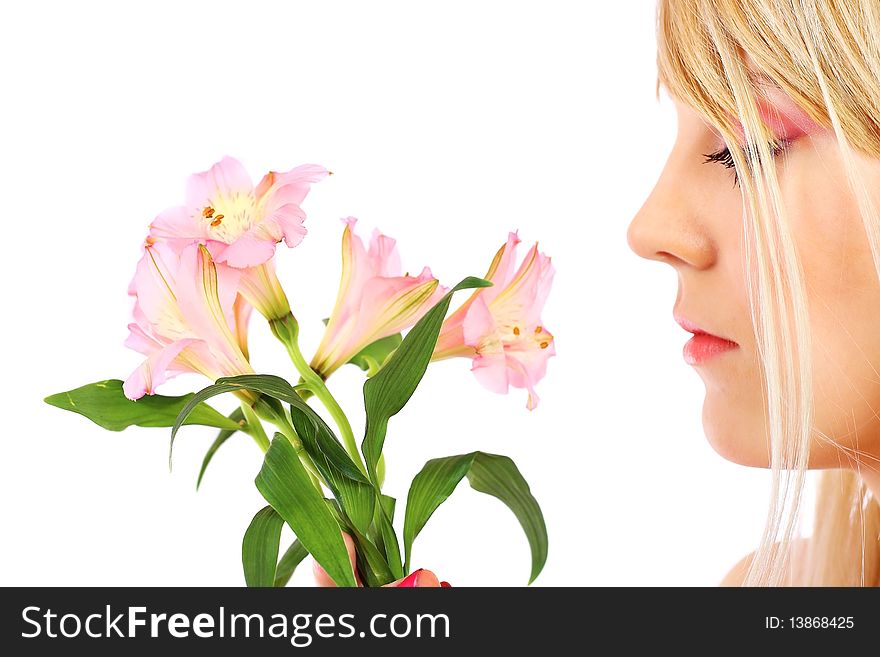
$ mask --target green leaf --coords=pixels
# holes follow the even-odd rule
[[[469,483],[474,490],[496,497],[511,509],[519,521],[529,542],[532,560],[532,566],[529,585],[535,580],[543,568],[546,561],[548,549],[548,540],[545,522],[539,504],[532,495],[528,484],[513,461],[505,456],[476,452],[474,461],[468,474]]]
[[[385,555],[385,559],[392,574],[391,580],[399,579],[405,575],[400,553],[400,548],[396,533],[393,527],[393,522],[396,504],[395,498],[380,493],[381,506],[376,505],[373,521],[366,536],[376,545],[378,550]]]
[[[387,430],[388,420],[405,406],[420,382],[428,366],[453,294],[459,290],[492,286],[490,282],[474,277],[467,277],[453,288],[415,324],[379,372],[364,383],[364,397],[367,420],[365,436],[361,448],[367,463],[368,472],[373,481],[377,481],[376,465],[381,454]]]
[[[284,521],[270,505],[260,510],[254,517],[245,533],[242,544],[242,560],[246,584],[250,587],[271,587],[275,584],[280,537]]]
[[[433,513],[451,494],[470,469],[475,453],[434,459],[428,461],[420,472],[414,477],[409,490],[405,515],[404,531],[405,570],[409,569],[412,545],[415,539]]]
[[[194,394],[179,412],[172,425],[171,439],[169,449],[169,463],[171,458],[171,452],[177,432],[182,425],[187,423],[190,413],[194,412],[198,405],[208,399],[223,393],[247,390],[258,392],[274,399],[281,400],[304,409],[308,412],[315,413],[298,394],[298,388],[293,387],[283,378],[271,375],[242,375],[242,376],[222,378],[215,383]]]
[[[59,408],[81,414],[105,429],[118,432],[132,425],[144,427],[171,427],[178,415],[194,398],[194,394],[174,397],[159,395],[146,395],[135,401],[125,398],[122,380],[111,379],[94,383],[72,390],[48,396],[43,401]],[[197,402],[192,404],[185,423],[210,426],[228,430],[236,430],[241,426],[206,404]]]
[[[230,437],[239,429],[223,429],[218,434],[215,440],[206,453],[201,466],[197,481],[197,490],[198,490],[205,472],[214,455],[219,448]],[[239,425],[244,422],[244,415],[240,406],[229,415],[229,419],[235,422]]]
[[[340,526],[327,506],[323,497],[313,485],[306,471],[289,440],[280,434],[276,434],[265,457],[263,466],[255,480],[257,488],[270,505],[291,527],[303,546],[327,572],[338,586],[357,586],[347,551],[343,540]]]
[[[287,550],[278,563],[276,569],[274,587],[284,587],[288,583],[296,568],[308,554],[306,550],[298,540],[295,540]]]
[[[336,499],[340,502],[345,513],[355,527],[362,533],[366,533],[373,517],[376,495],[373,486],[363,475],[342,447],[329,427],[317,413],[306,413],[299,407],[291,406],[291,418],[297,434],[302,441],[304,448],[311,458]]]
[[[383,507],[378,520],[381,533],[387,562],[393,575],[393,579],[397,579],[405,576],[405,570],[401,559],[400,548],[396,533],[393,527],[392,520],[392,515],[388,513],[387,509]]]
[[[368,377],[372,377],[378,372],[389,357],[401,344],[403,339],[400,333],[382,338],[368,345],[349,360],[348,362],[357,366],[366,372]]]
[[[290,404],[292,421],[306,451],[313,460],[352,522],[361,532],[365,532],[372,518],[375,495],[372,484],[352,461],[327,424],[300,396],[297,390],[282,378],[270,375],[245,375],[220,379],[212,386],[208,386],[195,395],[195,400],[201,400],[225,392],[246,389]],[[179,425],[175,424],[172,433],[172,444]],[[185,417],[184,411],[180,417]]]
[[[323,418],[308,406],[304,405],[291,405],[291,417],[295,430],[309,450],[309,454],[314,458],[319,457],[329,465],[335,472],[355,481],[370,484],[368,480],[352,460]]]
[[[380,515],[384,510],[384,515],[393,523],[396,502],[395,498],[382,494],[380,496],[382,506],[381,510],[377,505],[374,510],[374,517],[366,536],[382,551],[385,551],[384,541],[380,527]]]
[[[346,516],[338,501],[334,499],[326,499],[325,504],[342,529],[353,537],[355,544],[357,566],[364,582],[370,587],[379,587],[401,577],[393,574],[381,550],[378,549],[373,541],[359,531]]]
[[[467,454],[430,460],[412,481],[407,500],[404,528],[405,572],[409,570],[410,555],[413,542],[435,510],[449,497],[463,477],[467,476],[473,489],[496,497],[511,509],[521,524],[530,546],[532,563],[530,585],[541,571],[546,561],[548,548],[548,539],[543,515],[525,480],[512,460],[505,456],[495,455],[477,451]]]
[[[379,587],[398,579],[391,570],[382,552],[364,535],[355,528],[350,528],[355,540],[358,564],[358,569],[368,587]]]

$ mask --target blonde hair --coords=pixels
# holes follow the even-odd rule
[[[859,172],[860,157],[880,158],[880,7],[876,0],[660,0],[657,15],[658,55],[657,95],[662,84],[672,96],[693,108],[731,145],[739,143],[736,121],[742,125],[746,148],[730,148],[741,185],[749,297],[763,377],[769,435],[769,456],[773,485],[766,527],[745,579],[746,585],[880,585],[880,507],[858,475],[859,453],[814,430],[810,325],[802,271],[781,198],[772,149],[773,133],[760,117],[756,104],[762,84],[777,85],[815,122],[834,131],[851,188],[857,200],[877,271],[880,278],[880,220]],[[824,471],[818,491],[814,529],[797,572],[792,571],[791,549],[804,487],[812,437],[836,445],[854,468]]]

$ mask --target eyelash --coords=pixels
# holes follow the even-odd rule
[[[720,164],[728,169],[733,169],[734,186],[739,186],[739,181],[733,158],[729,148],[725,146],[721,149],[715,152],[707,154],[703,154],[704,159],[704,163],[714,162]],[[772,156],[775,158],[784,152],[790,143],[790,141],[785,139],[781,139],[771,143],[771,148]]]

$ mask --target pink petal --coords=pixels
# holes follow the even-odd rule
[[[172,288],[174,284],[174,273],[178,267],[180,258],[166,242],[158,242],[144,249],[142,257],[137,265],[135,274],[129,286],[129,294],[137,297],[136,312],[140,317],[136,322],[142,326],[149,325],[163,325],[167,330],[167,338],[171,341],[184,337],[177,326],[179,322],[173,321],[180,315]]]
[[[127,326],[130,332],[123,345],[147,356],[162,348],[163,345],[153,337],[149,335],[141,326],[136,323],[131,323]]]
[[[520,365],[523,372],[527,373],[531,381],[536,382],[545,377],[548,359],[556,355],[555,342],[551,334],[545,332],[548,338],[546,341],[548,346],[542,350],[539,344],[532,342],[530,348],[523,348],[527,342],[515,343],[505,350],[508,359],[516,360]],[[520,382],[518,375],[511,375],[512,385],[522,388],[527,387],[524,382]]]
[[[214,263],[209,255],[204,253],[200,245],[191,245],[181,253],[179,266],[174,285],[176,300],[186,324],[194,336],[205,340],[209,343],[224,343],[234,319],[233,308],[241,272],[231,267]]]
[[[496,333],[496,325],[491,313],[484,299],[479,296],[475,298],[462,322],[462,337],[465,344],[475,347],[479,347],[486,337]]]
[[[158,215],[150,225],[150,237],[167,241],[179,250],[192,241],[205,236],[205,231],[194,216],[192,209],[182,206],[167,209]]]
[[[214,262],[220,262],[224,261],[224,255],[229,245],[224,242],[213,239],[206,239],[203,243],[208,250]]]
[[[365,252],[361,239],[353,233],[357,220],[354,216],[341,219],[345,225],[342,240],[342,268],[339,288],[333,309],[318,348],[311,362],[311,367],[328,376],[339,366],[337,355],[343,342],[346,342],[354,323],[353,317],[358,312],[362,287],[369,277],[364,270]]]
[[[485,355],[481,355],[474,359],[472,367],[472,371],[479,382],[490,391],[505,395],[508,391],[508,372],[505,358],[503,352],[495,352]]]
[[[265,198],[266,202],[276,206],[290,203],[299,205],[303,202],[311,187],[311,183],[319,182],[329,175],[329,170],[319,165],[308,164],[302,165],[283,173],[271,172],[262,179],[256,190],[257,199]]]
[[[234,309],[234,305],[237,299],[237,290],[239,286],[239,281],[241,277],[241,271],[227,265],[218,263],[214,263],[217,279],[217,296],[227,324],[230,327],[235,327],[236,315]]]
[[[249,358],[248,345],[247,341],[249,321],[253,310],[253,306],[251,306],[243,296],[238,295],[233,305],[234,323],[234,333],[240,348],[245,358]]]
[[[372,278],[367,281],[357,298],[358,310],[353,314],[356,324],[352,332],[352,342],[350,346],[353,350],[359,344],[379,339],[400,331],[409,324],[408,319],[417,313],[420,306],[403,308],[410,305],[406,301],[416,298],[420,283],[413,283],[414,279],[402,277],[393,278]],[[413,324],[418,319],[412,319]]]
[[[302,241],[307,232],[303,224],[306,218],[305,214],[299,206],[294,204],[287,204],[280,207],[273,213],[272,217],[278,224],[288,247],[295,247]]]
[[[236,194],[251,194],[254,189],[251,179],[241,163],[233,158],[226,156],[208,170],[204,172],[193,174],[187,182],[186,199],[186,206],[200,210],[211,205],[218,196],[230,197]]]
[[[290,312],[289,303],[276,273],[274,259],[271,259],[259,266],[236,270],[241,273],[237,288],[239,294],[243,297],[259,312],[270,321],[284,317]]]
[[[485,277],[493,283],[492,287],[479,289],[475,294],[483,295],[487,304],[491,303],[509,284],[513,276],[516,259],[516,247],[521,242],[516,232],[509,232],[507,241],[496,254]]]
[[[330,333],[332,325],[348,317],[359,307],[363,288],[372,275],[371,269],[368,262],[367,252],[360,237],[353,232],[358,219],[352,217],[348,217],[342,220],[346,225],[343,233],[342,246],[342,270],[340,284],[334,308],[327,328]]]
[[[493,282],[493,287],[476,289],[468,299],[445,320],[438,341],[439,348],[435,350],[435,354],[452,349],[458,344],[472,344],[465,340],[463,332],[463,324],[472,304],[479,298],[483,300],[485,304],[489,304],[503,291],[507,281],[511,278],[515,261],[515,250],[520,241],[516,233],[510,232],[506,243],[497,252],[484,278]]]
[[[538,252],[538,244],[536,243],[529,251],[509,285],[494,299],[494,305],[500,307],[509,307],[517,310],[519,323],[532,324],[537,320],[541,313],[552,284],[554,273],[550,258],[543,254]],[[505,314],[503,310],[498,312]]]
[[[515,387],[528,389],[529,393],[528,407],[531,411],[537,405],[539,398],[534,388],[535,384],[545,376],[548,359],[555,355],[555,341],[552,335],[544,331],[546,339],[541,342],[547,344],[547,348],[541,348],[539,343],[532,339],[525,339],[519,340],[510,345],[505,351],[508,367],[508,373],[510,384]],[[534,328],[529,328],[528,331],[534,331]]]
[[[508,354],[507,359],[509,381],[512,386],[519,388],[526,388],[529,393],[527,404],[528,410],[534,410],[540,400],[534,388],[535,379],[526,364],[519,359]]]
[[[263,202],[268,192],[276,186],[276,179],[279,173],[271,171],[266,174],[257,185],[255,189],[255,197],[259,202]]]
[[[328,176],[330,173],[324,166],[313,164],[306,164],[295,167],[287,172],[282,173],[278,176],[281,186],[295,185],[306,188],[301,197],[298,198],[297,202],[302,202],[308,190],[307,184],[319,182]]]
[[[373,276],[380,276],[389,277],[400,276],[402,269],[400,257],[396,247],[396,240],[380,233],[378,230],[374,230],[371,239],[368,255],[370,270]]]
[[[388,278],[378,277],[371,278],[362,289],[359,301],[360,309],[357,328],[354,333],[361,338],[367,338],[371,341],[399,332],[415,324],[432,306],[436,304],[447,290],[432,276],[430,269],[426,267],[418,277],[402,276]]]
[[[126,397],[132,400],[138,399],[145,394],[154,394],[156,388],[169,378],[169,366],[182,350],[197,341],[191,338],[174,342],[153,352],[128,378],[123,385],[123,390]]]
[[[543,309],[549,295],[555,273],[555,269],[551,263],[551,258],[542,253],[538,253],[536,262],[537,274],[537,282],[534,289],[535,293],[533,301],[528,307],[528,311],[525,316],[525,322],[530,323],[537,321],[540,322],[539,317]]]
[[[194,243],[177,252],[165,242],[160,241],[146,246],[129,291],[137,297],[134,309],[134,320],[126,344],[147,355],[147,359],[126,383],[126,393],[131,399],[151,392],[167,378],[180,371],[196,371],[212,378],[253,372],[239,345],[243,337],[237,330],[245,309],[234,310],[240,271],[228,266],[214,264],[205,246]],[[186,347],[185,359],[178,354]]]
[[[260,237],[256,229],[252,229],[238,237],[234,242],[217,254],[216,261],[227,264],[238,269],[257,266],[267,261],[273,257],[275,252],[276,242],[272,240],[267,240]]]
[[[529,393],[527,401],[527,410],[534,410],[537,406],[540,400],[540,398],[537,394],[532,386],[529,386],[528,389]]]
[[[361,290],[363,286],[374,274],[374,269],[368,256],[368,252],[364,245],[362,240],[354,231],[357,220],[353,216],[342,220],[346,225],[343,235],[343,274],[342,281],[347,290],[356,292]]]

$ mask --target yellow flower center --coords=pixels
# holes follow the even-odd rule
[[[211,204],[203,208],[201,212],[201,219],[208,227],[214,239],[230,244],[252,227],[257,220],[255,202],[252,194],[235,193],[229,196],[219,196],[211,200]]]

